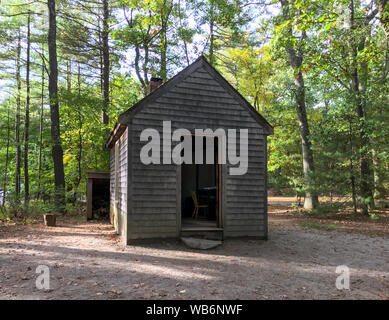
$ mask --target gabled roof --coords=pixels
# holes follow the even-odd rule
[[[244,107],[245,107],[257,123],[261,125],[267,135],[273,134],[273,128],[264,117],[260,115],[244,97],[219,73],[214,67],[210,65],[204,56],[200,56],[198,59],[178,73],[158,88],[135,104],[130,108],[119,116],[114,128],[107,139],[106,145],[109,149],[114,142],[118,139],[125,129],[131,118],[145,105],[154,101],[179,83],[197,69],[202,67],[210,73],[218,83],[240,103]]]

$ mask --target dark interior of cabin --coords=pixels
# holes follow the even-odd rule
[[[192,151],[193,156],[192,160],[192,164],[182,164],[181,169],[181,194],[182,206],[181,210],[183,227],[198,227],[202,226],[207,227],[217,227],[217,179],[217,167],[215,159],[217,159],[217,139],[214,140],[214,160],[212,164],[206,164],[206,150],[207,146],[205,136],[203,139],[203,164],[195,164],[195,136],[192,136]]]
[[[109,219],[109,215],[110,193],[110,189],[109,180],[105,179],[93,179],[92,194],[92,219]]]

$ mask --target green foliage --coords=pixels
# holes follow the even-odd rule
[[[332,223],[322,224],[323,223],[309,222],[302,222],[299,224],[303,227],[316,229],[320,230],[324,230],[328,231],[332,230],[336,228],[336,225]]]
[[[101,82],[102,59],[101,32],[101,3],[93,0],[84,3],[58,0],[57,6],[60,126],[68,205],[67,212],[80,212],[79,201],[85,197],[85,175],[88,170],[108,170],[109,156],[104,147],[109,132],[114,126],[118,116],[142,98],[148,78],[160,75],[167,79],[203,53],[229,81],[274,127],[274,135],[268,138],[268,184],[270,189],[284,195],[301,196],[309,189],[330,197],[345,195],[351,199],[354,191],[358,205],[371,201],[362,197],[360,188],[361,154],[366,152],[370,165],[369,182],[377,199],[386,198],[389,188],[389,122],[388,39],[382,24],[377,19],[364,23],[375,8],[375,4],[354,1],[355,24],[350,27],[350,1],[334,0],[290,0],[288,11],[280,10],[280,1],[268,1],[266,6],[242,0],[145,0],[141,1],[131,0],[110,1],[109,35],[110,55],[109,125],[102,125],[101,114],[103,104]],[[37,215],[53,210],[54,187],[53,168],[51,155],[50,110],[48,103],[47,36],[47,9],[44,3],[35,2],[27,5],[19,0],[0,3],[0,189],[6,189],[6,203],[1,212],[9,217],[25,215],[25,208],[15,197],[15,122],[18,91],[16,83],[16,59],[17,39],[20,31],[22,48],[21,65],[21,142],[24,125],[26,48],[26,9],[32,10],[31,92],[30,123],[29,168],[31,201],[28,214]],[[298,71],[304,75],[305,99],[315,165],[312,185],[308,188],[304,180],[299,125],[295,107],[295,78]],[[288,61],[286,49],[288,45],[304,57],[301,67],[293,69]],[[324,203],[313,214],[333,214],[345,208]],[[364,89],[357,98],[352,82],[355,71]],[[356,111],[356,98],[363,99],[366,115],[358,118]],[[366,132],[368,143],[361,145],[361,128]],[[42,67],[44,71],[42,96]],[[21,167],[22,182],[25,173]]]
[[[305,98],[315,163],[314,188],[320,195],[327,196],[346,195],[351,197],[353,182],[357,200],[360,204],[369,203],[371,199],[360,198],[360,153],[366,150],[370,159],[370,167],[371,187],[374,179],[375,197],[380,198],[384,197],[388,189],[388,154],[388,117],[389,107],[388,98],[387,61],[388,44],[382,25],[376,24],[362,25],[373,11],[375,6],[366,8],[359,2],[354,3],[355,26],[351,29],[348,25],[350,2],[334,1],[311,1],[298,0],[289,2],[289,11],[276,11],[268,18],[261,19],[258,30],[245,36],[245,41],[238,47],[224,51],[220,69],[235,86],[274,127],[274,135],[268,138],[268,187],[284,195],[302,195],[307,189],[304,180],[302,168],[301,145],[295,108],[293,79],[296,72],[303,72],[305,84]],[[366,118],[358,119],[356,112],[355,98],[352,88],[352,69],[355,65],[360,76],[360,81],[366,81],[366,89],[364,95]],[[289,68],[285,48],[290,45],[304,58],[301,67],[297,70]],[[369,137],[368,144],[362,146],[360,132],[362,127]],[[266,38],[261,44],[261,33],[271,38],[270,45]],[[355,49],[356,55],[355,60],[351,59]],[[363,41],[363,47],[359,44]]]
[[[371,214],[370,215],[370,219],[374,220],[378,220],[379,218],[379,216],[377,214],[373,213]]]
[[[333,201],[329,201],[327,202],[322,202],[318,207],[314,209],[311,213],[317,215],[317,216],[328,217],[334,216],[338,213],[344,212],[345,211],[353,205],[349,202],[345,201],[341,202],[337,201],[331,202]]]

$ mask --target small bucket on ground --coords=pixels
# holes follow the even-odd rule
[[[55,227],[56,225],[56,215],[54,214],[44,214],[44,223],[46,226]]]

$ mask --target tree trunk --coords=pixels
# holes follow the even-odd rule
[[[64,212],[65,206],[65,185],[63,161],[63,151],[60,138],[60,124],[59,113],[58,90],[58,70],[57,59],[56,36],[56,15],[55,0],[48,0],[49,18],[48,44],[49,54],[49,64],[50,68],[49,81],[49,98],[50,102],[51,124],[52,151],[52,155],[54,167],[55,193],[55,203],[56,209],[60,212]]]
[[[104,79],[103,72],[103,57],[102,38],[102,34],[101,29],[100,20],[99,18],[98,26],[98,30],[99,44],[100,44],[98,49],[99,51],[99,56],[100,64],[99,68],[100,74],[100,89],[101,95],[103,98],[103,83]]]
[[[144,62],[142,67],[143,71],[143,76],[145,84],[148,85],[149,83],[149,79],[148,75],[149,69],[148,70],[149,58],[149,47],[150,43],[149,42],[145,42],[143,43],[144,55]]]
[[[354,94],[355,98],[356,110],[358,116],[359,122],[360,161],[360,188],[361,204],[362,214],[368,215],[368,204],[372,205],[373,198],[369,181],[370,179],[369,152],[369,147],[368,149],[369,141],[368,136],[365,128],[366,124],[365,123],[366,117],[365,113],[364,98],[361,97],[360,87],[358,72],[357,68],[355,66],[352,76],[352,87]]]
[[[214,51],[214,5],[212,0],[211,1],[210,6],[211,4],[210,13],[210,43],[209,56],[209,60],[210,64],[214,66],[215,62]]]
[[[79,128],[78,132],[79,136],[79,148],[77,157],[78,167],[78,177],[76,185],[76,189],[77,189],[81,181],[82,177],[82,170],[81,166],[82,156],[83,149],[82,148],[83,141],[82,136],[82,131],[83,123],[81,105],[80,103],[78,112],[79,116]],[[78,89],[79,101],[81,97],[81,75],[80,64],[78,64]]]
[[[20,30],[19,28],[18,39],[17,52],[16,65],[17,63],[16,70],[17,91],[16,102],[15,127],[15,145],[16,149],[15,162],[15,198],[16,204],[20,204],[20,181],[21,161],[21,157],[20,134],[20,117],[21,95],[21,77],[20,72],[21,68],[20,64],[21,54],[21,39]]]
[[[8,172],[9,156],[10,136],[10,102],[8,102],[7,117],[7,143],[6,150],[5,169],[4,175],[3,194],[2,203],[3,207],[5,205],[6,195],[8,183]]]
[[[314,209],[319,204],[317,192],[315,190],[313,178],[315,170],[314,167],[314,162],[312,148],[310,138],[310,131],[307,117],[305,99],[305,86],[302,72],[300,71],[303,60],[303,56],[302,52],[298,52],[292,45],[286,45],[286,51],[289,63],[292,68],[297,71],[294,77],[294,82],[296,90],[295,92],[296,108],[299,124],[299,128],[302,146],[303,170],[306,190],[305,193],[304,208],[309,209]],[[286,22],[289,18],[289,0],[282,0],[282,5],[283,17]],[[292,29],[289,29],[289,37],[294,37]]]
[[[361,202],[362,214],[368,215],[368,204],[372,205],[373,198],[369,182],[370,178],[369,153],[368,145],[369,141],[365,127],[365,110],[363,100],[360,95],[358,81],[358,74],[356,70],[352,77],[353,88],[355,95],[357,113],[359,120],[359,126],[360,148],[360,190]]]
[[[165,0],[163,6],[161,10],[161,28],[160,37],[161,41],[160,52],[160,74],[159,76],[164,80],[162,81],[166,81],[167,77],[167,48],[168,44],[167,40],[168,24],[169,18],[172,8],[172,3],[167,3],[167,1]]]
[[[360,192],[361,200],[360,202],[363,215],[368,215],[368,205],[374,208],[374,203],[371,184],[370,181],[370,168],[369,164],[370,160],[369,151],[369,140],[368,133],[366,129],[366,102],[365,95],[367,80],[367,67],[366,62],[359,63],[357,58],[358,52],[363,50],[365,46],[365,39],[363,38],[359,41],[355,42],[355,38],[351,36],[350,40],[352,64],[351,73],[351,87],[353,92],[357,116],[358,116],[360,151],[359,149],[360,157]],[[352,0],[349,5],[350,17],[350,28],[353,32],[356,28],[354,17],[354,3]],[[360,71],[359,73],[358,67],[360,67]]]
[[[103,25],[102,36],[103,48],[102,52],[103,60],[103,101],[102,120],[103,124],[108,124],[109,118],[108,120],[109,98],[109,75],[110,71],[109,50],[109,42],[108,44],[109,36],[109,28],[108,24],[109,14],[109,7],[108,0],[103,0]]]
[[[71,92],[72,86],[71,88],[72,75],[71,70],[72,66],[71,68],[72,62],[70,58],[67,61],[67,78],[66,76],[67,84],[67,91]]]
[[[304,208],[308,209],[312,209],[316,207],[318,203],[318,198],[317,194],[314,189],[314,185],[312,177],[314,173],[314,164],[313,155],[310,138],[310,133],[308,121],[306,112],[305,99],[305,88],[304,83],[303,76],[300,71],[295,77],[294,81],[296,88],[296,109],[298,117],[299,123],[299,128],[302,145],[303,169],[304,173],[304,177],[307,189],[305,192]]]
[[[163,26],[162,28],[161,37],[161,42],[160,61],[160,77],[164,80],[162,81],[166,81],[167,75],[167,36],[166,31],[167,33],[166,26],[167,21]]]
[[[140,71],[140,65],[139,67],[140,61],[140,52],[139,45],[137,44],[135,44],[135,57],[134,61],[135,67],[135,71],[137,75],[139,81],[141,82],[142,86],[145,90],[146,92],[146,83],[144,79],[142,77]]]
[[[187,65],[189,66],[190,62],[189,57],[187,43],[187,42],[183,37],[184,51]],[[180,23],[180,27],[183,28],[183,26],[181,16],[181,4],[180,0],[178,2],[178,6]]]
[[[382,183],[379,172],[379,159],[377,153],[377,151],[373,148],[372,147],[371,154],[372,152],[373,175],[374,189],[373,193],[374,199],[382,199],[385,197],[384,188],[382,184]]]
[[[378,9],[379,17],[380,22],[383,28],[388,42],[389,42],[389,4],[388,0],[377,0],[375,1]]]
[[[356,215],[357,211],[357,203],[356,190],[355,181],[354,168],[353,159],[354,149],[353,138],[352,121],[350,118],[349,123],[349,138],[351,155],[350,156],[350,174],[352,197],[353,207],[353,211]]]
[[[27,208],[29,201],[29,166],[28,162],[29,146],[29,136],[30,114],[30,49],[31,45],[30,40],[30,21],[31,15],[29,11],[28,15],[27,30],[27,50],[26,73],[26,105],[25,109],[24,130],[24,192],[24,204]]]
[[[42,164],[42,160],[43,138],[43,121],[44,99],[44,70],[45,72],[44,65],[44,61],[42,57],[41,83],[41,102],[39,116],[39,145],[38,166],[38,188],[37,199],[39,199],[41,195],[41,180]]]

